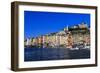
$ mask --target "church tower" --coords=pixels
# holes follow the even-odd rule
[[[68,24],[67,27],[64,28],[64,31],[67,32],[68,30]]]

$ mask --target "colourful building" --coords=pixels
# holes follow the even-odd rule
[[[26,46],[31,45],[32,45],[45,48],[45,47],[58,48],[56,47],[63,48],[61,47],[66,48],[72,48],[74,44],[82,44],[80,43],[90,44],[90,28],[88,28],[87,24],[83,23],[81,23],[81,24],[73,26],[74,27],[67,27],[69,26],[66,27],[62,30],[57,32],[51,33],[46,34],[42,36],[42,35],[38,37],[30,39],[27,38],[24,42],[24,43]]]

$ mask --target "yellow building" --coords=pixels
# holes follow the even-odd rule
[[[57,37],[56,41],[57,39],[57,44],[63,47],[65,47],[67,43],[66,39],[67,41],[67,35],[65,31],[61,31],[57,33]]]
[[[34,46],[36,43],[36,39],[34,38],[33,37],[31,42],[32,46]]]

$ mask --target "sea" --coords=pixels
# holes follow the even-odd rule
[[[90,58],[90,49],[81,49],[75,50],[77,49],[73,50],[69,48],[38,48],[26,47],[28,48],[24,48],[24,60],[25,62],[30,61],[40,61],[55,60],[62,60],[67,59],[65,60],[70,59],[86,59]]]

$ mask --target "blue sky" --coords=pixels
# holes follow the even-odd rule
[[[30,11],[24,11],[24,37],[27,38],[37,37],[38,36],[47,34],[52,32],[56,32],[61,30],[68,25],[69,27],[72,26],[79,24],[83,22],[87,23],[89,27],[90,25],[90,14],[86,14],[72,13],[67,13],[53,12],[44,12]]]

